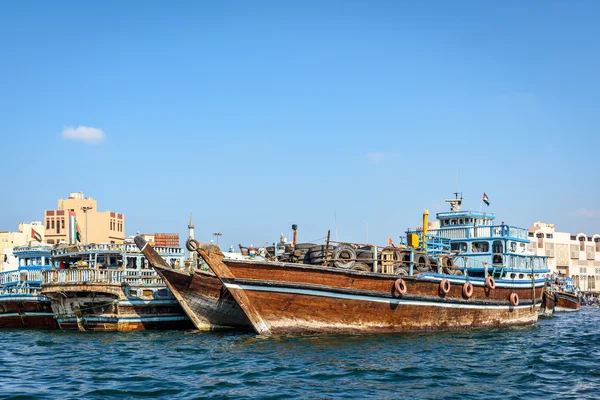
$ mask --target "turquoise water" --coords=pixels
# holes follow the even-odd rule
[[[476,399],[503,398],[600,398],[600,309],[585,306],[581,312],[556,314],[552,319],[542,319],[534,327],[447,333],[348,336],[342,335],[260,337],[250,333],[205,333],[194,331],[167,331],[116,333],[89,333],[85,332],[8,330],[0,331],[3,340],[0,352],[0,399],[63,398],[67,399],[122,398],[385,398]]]

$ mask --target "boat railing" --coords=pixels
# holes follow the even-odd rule
[[[125,276],[124,280],[128,285],[133,286],[164,286],[164,281],[159,277],[129,277]]]
[[[50,245],[37,245],[33,246],[26,245],[22,246],[15,246],[13,250],[13,254],[25,253],[44,252],[46,253],[52,250],[52,246]]]
[[[91,252],[102,253],[133,253],[140,254],[140,251],[135,244],[126,243],[124,244],[99,244],[77,245],[66,246],[52,249],[52,257],[59,257],[63,255]],[[184,252],[182,248],[164,247],[160,246],[154,248],[158,253],[164,256],[183,256]]]
[[[43,281],[45,284],[58,283],[88,283],[92,282],[97,283],[123,283],[122,271],[118,270],[85,269],[84,269],[58,269],[43,271]]]
[[[13,286],[8,287],[0,288],[0,295],[6,296],[9,295],[39,295],[41,291],[41,287],[31,286],[24,286],[19,285]]]
[[[13,271],[0,272],[0,285],[3,285],[9,283],[19,282],[20,280],[20,272],[17,270]]]
[[[492,226],[460,227],[448,227],[430,230],[428,232],[428,236],[437,236],[452,239],[492,238],[515,238],[528,240],[528,231],[527,229],[506,225],[496,225]],[[410,231],[407,233],[420,233],[417,231]]]

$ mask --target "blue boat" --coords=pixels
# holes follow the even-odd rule
[[[51,269],[50,260],[51,246],[41,245],[33,245],[31,246],[19,246],[13,249],[13,254],[17,259],[17,269],[0,273],[0,328],[23,328],[46,329],[57,329],[57,324],[51,306],[50,300],[41,294],[42,275],[43,271]]]
[[[51,250],[52,268],[43,272],[42,293],[49,298],[60,329],[87,331],[123,331],[157,329],[189,329],[193,326],[173,295],[134,243],[116,244],[63,245]],[[182,248],[156,247],[157,251],[171,267],[178,269],[184,267],[184,254]]]
[[[493,213],[462,210],[462,195],[455,193],[455,199],[446,200],[450,205],[450,211],[437,213],[436,217],[440,228],[427,230],[427,219],[424,220],[424,228],[407,232],[407,240],[414,235],[422,242],[422,236],[426,237],[424,252],[431,256],[449,253],[452,257],[453,268],[446,268],[442,265],[436,267],[436,257],[431,258],[422,274],[422,278],[447,279],[451,282],[465,282],[463,277],[453,279],[453,275],[466,275],[471,282],[483,283],[492,280],[498,288],[544,287],[549,270],[546,256],[539,256],[529,253],[526,246],[529,242],[527,229],[502,223],[497,224]]]

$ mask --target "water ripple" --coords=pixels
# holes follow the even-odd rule
[[[271,399],[306,398],[311,399],[334,398],[392,398],[457,399],[583,398],[597,397],[597,382],[600,377],[600,323],[600,309],[584,308],[581,312],[560,314],[550,319],[541,319],[535,327],[441,333],[378,335],[325,335],[260,337],[250,333],[205,333],[193,331],[106,333],[12,330],[2,330],[3,345],[0,349],[0,399],[108,398],[240,398],[257,397]]]

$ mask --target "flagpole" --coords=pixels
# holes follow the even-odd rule
[[[480,205],[479,213],[480,211],[480,214],[482,210],[483,200],[482,198]]]

